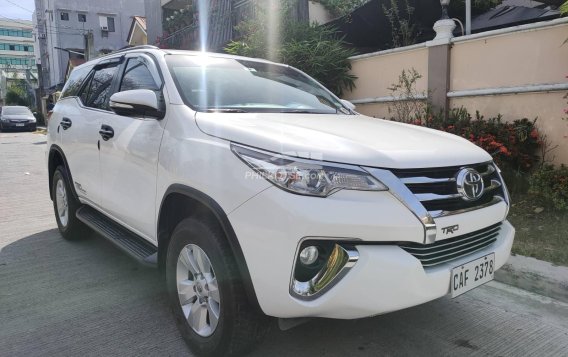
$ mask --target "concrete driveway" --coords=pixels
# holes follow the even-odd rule
[[[56,355],[61,356],[136,356],[143,355],[168,356],[191,355],[178,334],[169,311],[158,272],[137,265],[96,234],[81,242],[66,242],[58,234],[48,193],[45,163],[45,135],[29,133],[0,133],[0,356]],[[568,305],[493,282],[455,299],[445,298],[410,309],[377,317],[352,321],[316,320],[286,332],[273,329],[263,344],[254,352],[253,356],[377,356],[382,355],[405,356],[568,356]]]

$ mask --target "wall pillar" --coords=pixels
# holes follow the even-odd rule
[[[441,110],[446,115],[447,115],[449,103],[447,96],[450,86],[450,43],[446,44],[430,46],[428,49],[428,81],[427,85],[428,91],[428,100],[435,110]]]
[[[444,18],[437,21],[433,27],[436,33],[436,37],[427,44],[428,48],[428,100],[434,106],[435,110],[441,110],[446,117],[448,113],[448,101],[447,94],[450,88],[450,60],[451,40],[453,37],[453,32],[456,26],[453,20]]]

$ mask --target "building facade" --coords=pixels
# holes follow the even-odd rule
[[[33,22],[24,20],[8,20],[0,19],[0,105],[4,104],[4,100],[7,92],[12,86],[19,86],[32,96],[33,89],[37,86],[37,73],[34,52]]]
[[[43,84],[44,88],[60,87],[64,82],[69,60],[77,57],[91,59],[124,47],[128,45],[128,36],[133,16],[144,16],[144,2],[139,0],[105,0],[89,1],[63,0],[35,0],[34,22],[37,28],[36,41],[36,58],[41,65]]]

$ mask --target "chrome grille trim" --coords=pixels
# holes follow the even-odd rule
[[[426,184],[431,183],[450,182],[454,182],[457,180],[454,178],[432,178],[421,176],[422,177],[418,177],[402,178],[401,181],[405,184]]]
[[[485,204],[477,206],[473,209],[466,209],[450,211],[445,211],[441,210],[435,211],[430,211],[431,216],[434,218],[445,217],[453,215],[460,214],[476,210],[477,209],[482,209],[497,204],[501,202],[506,202],[505,199],[499,196],[495,196],[491,201]]]
[[[415,169],[396,169],[392,171],[399,179],[416,197],[433,218],[458,214],[486,207],[504,201],[508,204],[508,199],[505,188],[498,170],[492,162],[476,164],[462,166],[450,167]],[[475,169],[479,172],[485,183],[485,187],[483,191],[483,195],[477,200],[465,200],[457,188],[456,179],[459,172],[465,168],[471,168]]]
[[[424,267],[429,267],[444,263],[471,254],[484,248],[495,242],[500,232],[501,227],[501,223],[499,223],[480,230],[460,236],[443,240],[428,245],[413,243],[400,243],[399,246],[420,261]]]
[[[448,249],[446,248],[440,250],[438,249],[446,246],[451,245],[455,243],[455,241],[442,240],[437,242],[440,244],[432,245],[426,245],[423,247],[404,247],[404,249],[409,251],[413,251],[412,255],[413,254],[420,255],[428,255],[432,252],[424,253],[414,253],[414,251],[422,252],[427,251],[431,251],[440,252]],[[463,238],[468,240],[468,244],[474,242],[484,238],[489,234],[498,233],[500,229],[500,225],[491,229],[486,232],[482,232],[469,237]]]
[[[454,194],[442,195],[430,193],[425,193],[421,194],[415,194],[420,201],[422,202],[429,201],[444,200],[454,198],[460,198],[462,194]]]

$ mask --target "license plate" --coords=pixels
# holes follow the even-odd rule
[[[21,123],[19,123],[15,125],[17,126],[15,127],[22,127],[26,124]]]
[[[493,280],[495,267],[495,257],[494,253],[490,254],[459,266],[452,269],[450,286],[451,284],[451,293],[452,297],[456,297],[474,288]]]

